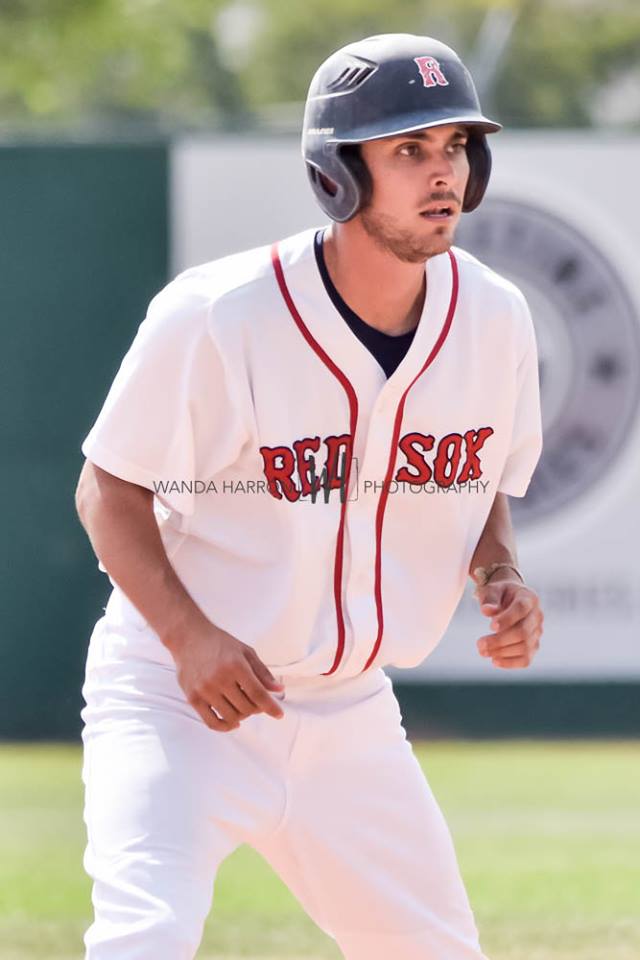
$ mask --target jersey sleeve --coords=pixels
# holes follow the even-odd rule
[[[516,399],[510,448],[497,490],[511,496],[524,497],[541,454],[543,440],[542,433],[537,346],[534,327],[529,308],[524,296],[518,291],[517,308],[518,318],[522,323],[521,342],[524,341],[517,369],[516,392]]]
[[[153,298],[132,342],[121,363],[97,418],[81,445],[84,456],[106,471],[122,479],[150,489],[165,507],[186,516],[194,514],[194,480],[207,478],[228,464],[242,441],[242,420],[232,394],[230,374],[211,335],[209,322],[210,300],[201,285],[188,277],[178,277]]]

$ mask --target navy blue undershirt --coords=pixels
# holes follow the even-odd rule
[[[387,378],[393,373],[404,357],[410,346],[415,334],[415,329],[400,335],[390,335],[378,330],[365,322],[353,311],[343,299],[333,283],[327,269],[323,248],[323,230],[317,230],[314,239],[314,249],[318,268],[328,295],[336,308],[352,331],[375,358],[386,374]]]

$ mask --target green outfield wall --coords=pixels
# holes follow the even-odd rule
[[[90,629],[107,597],[109,582],[99,571],[88,540],[75,515],[74,490],[83,461],[79,445],[95,418],[121,358],[141,320],[148,300],[167,278],[167,150],[164,144],[0,144],[0,321],[2,329],[2,396],[0,493],[3,518],[3,568],[0,590],[2,605],[0,691],[0,737],[68,737],[77,733],[82,664]]]

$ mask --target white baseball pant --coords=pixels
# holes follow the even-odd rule
[[[485,960],[448,829],[406,736],[390,679],[378,668],[349,679],[325,677],[287,681],[283,720],[254,714],[229,734],[208,729],[179,688],[172,657],[151,630],[109,628],[102,617],[91,634],[83,689],[85,816],[88,837],[84,865],[93,882],[94,921],[85,934],[86,960],[191,960],[196,954],[212,901],[217,866],[241,843],[249,843],[269,862],[317,925],[335,940],[348,960]]]

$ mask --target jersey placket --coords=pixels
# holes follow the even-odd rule
[[[358,495],[349,502],[346,518],[346,534],[349,550],[344,565],[344,593],[343,608],[352,627],[352,641],[349,657],[343,660],[342,669],[361,672],[371,667],[379,654],[384,634],[384,607],[383,598],[384,558],[383,554],[384,526],[391,496],[402,496],[400,492],[392,493],[391,483],[398,465],[398,439],[408,428],[404,419],[404,409],[410,392],[421,379],[428,376],[428,368],[434,362],[445,342],[454,318],[458,292],[458,271],[455,257],[451,254],[446,258],[428,261],[428,295],[415,339],[409,351],[395,372],[383,386],[371,409],[364,444],[355,444],[363,453],[359,473]]]
[[[351,331],[327,297],[327,312],[321,316],[305,313],[304,318],[297,307],[295,293],[289,288],[276,245],[271,251],[274,272],[287,309],[309,344],[344,387],[346,401],[351,411],[352,453],[357,469],[350,462],[346,494],[340,513],[335,564],[336,643],[333,661],[325,675],[362,672],[373,664],[381,646],[384,623],[384,613],[382,600],[384,568],[382,552],[384,525],[389,497],[384,491],[385,480],[393,476],[397,459],[397,437],[403,428],[401,407],[403,400],[419,377],[428,375],[428,367],[435,359],[444,342],[453,318],[457,294],[457,265],[452,253],[427,260],[427,294],[419,325],[410,348],[392,376],[380,385],[372,380],[372,369],[381,372],[377,362]],[[313,269],[308,277],[309,282],[321,285],[320,278]]]

